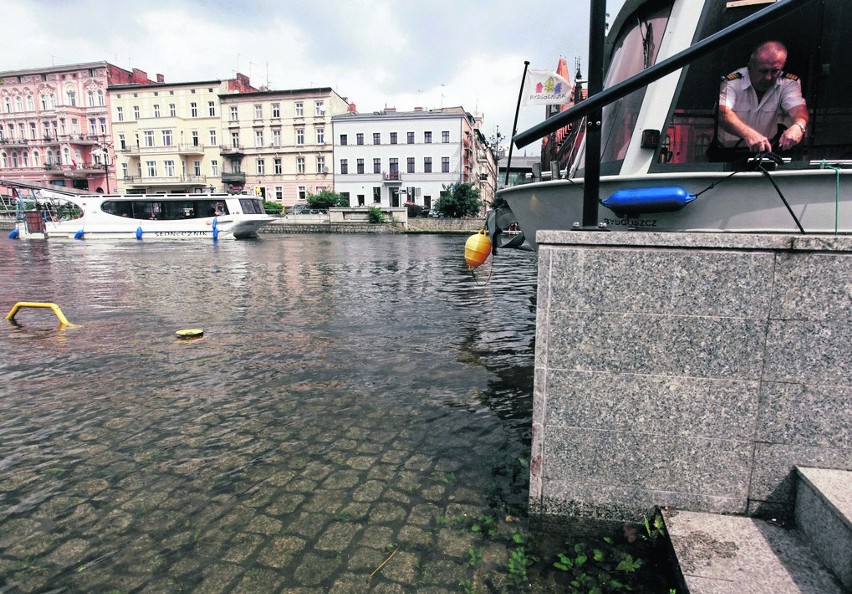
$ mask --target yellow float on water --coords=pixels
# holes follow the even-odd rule
[[[492,245],[485,229],[481,231],[467,239],[465,246],[465,260],[471,269],[475,268],[481,265],[486,261],[490,254]]]
[[[185,340],[196,338],[199,338],[203,336],[203,329],[193,328],[195,329],[188,329],[178,330],[176,333],[178,339]]]

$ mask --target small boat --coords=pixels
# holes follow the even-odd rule
[[[259,229],[273,219],[264,212],[262,200],[251,195],[211,194],[115,195],[71,192],[0,180],[0,186],[12,187],[16,205],[16,223],[10,237],[25,239],[205,239],[240,239],[256,237]]]
[[[563,158],[551,164],[552,179],[541,178],[529,184],[507,187],[496,194],[508,204],[490,217],[494,247],[537,249],[536,231],[601,227],[614,231],[753,232],[827,234],[852,233],[852,99],[846,89],[852,88],[852,70],[845,63],[852,50],[852,36],[837,33],[836,24],[852,20],[852,2],[845,0],[626,0],[603,45],[603,63],[607,65],[602,91],[515,137],[519,147],[571,125],[559,150]],[[801,81],[810,119],[802,142],[786,153],[740,154],[718,162],[708,152],[717,128],[716,104],[722,77],[745,65],[752,50],[763,41],[780,40],[789,50],[785,72],[795,73]],[[600,148],[596,172],[585,157],[590,134],[583,109],[596,98],[603,115],[599,122]],[[596,215],[596,223],[584,221],[587,182],[592,188],[589,212]],[[503,232],[509,222],[518,222],[524,241]],[[773,10],[771,25],[750,26],[758,18],[765,18]],[[731,35],[722,43],[711,44],[722,35]]]

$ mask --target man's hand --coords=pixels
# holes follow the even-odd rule
[[[804,133],[799,125],[793,124],[784,131],[779,140],[779,148],[782,150],[786,150],[800,143],[803,139]]]

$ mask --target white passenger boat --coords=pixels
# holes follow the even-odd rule
[[[516,136],[516,145],[524,146],[573,122],[573,128],[560,148],[565,157],[553,170],[552,178],[500,190],[496,198],[509,204],[490,216],[496,247],[535,247],[538,230],[565,230],[596,225],[612,230],[810,233],[852,233],[852,70],[846,60],[852,52],[852,37],[836,24],[852,22],[852,1],[835,0],[626,0],[605,41],[603,60],[606,67],[602,92]],[[710,162],[707,152],[716,128],[716,104],[722,77],[745,65],[753,48],[767,39],[781,41],[789,49],[785,71],[799,75],[810,116],[803,142],[787,153],[732,156],[725,162]],[[595,168],[586,161],[587,121],[594,98],[601,109],[599,171],[585,176]],[[590,179],[600,186],[586,212],[596,213],[596,221],[590,225],[584,217],[585,187]],[[499,235],[498,229],[516,220],[526,239]],[[750,24],[772,13],[772,19],[754,29]],[[714,41],[728,34],[723,43]]]
[[[273,219],[264,212],[262,200],[249,195],[209,194],[145,195],[74,194],[31,186],[24,187],[0,180],[0,185],[15,187],[16,201],[16,224],[9,237],[24,239],[53,239],[57,238],[92,239],[240,239],[256,237],[259,229]]]

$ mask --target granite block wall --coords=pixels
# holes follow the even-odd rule
[[[788,516],[792,511],[794,465],[852,468],[852,238],[763,235],[541,231],[539,235],[539,277],[530,500],[531,511],[545,516],[580,516],[637,522],[657,505],[700,511]]]

